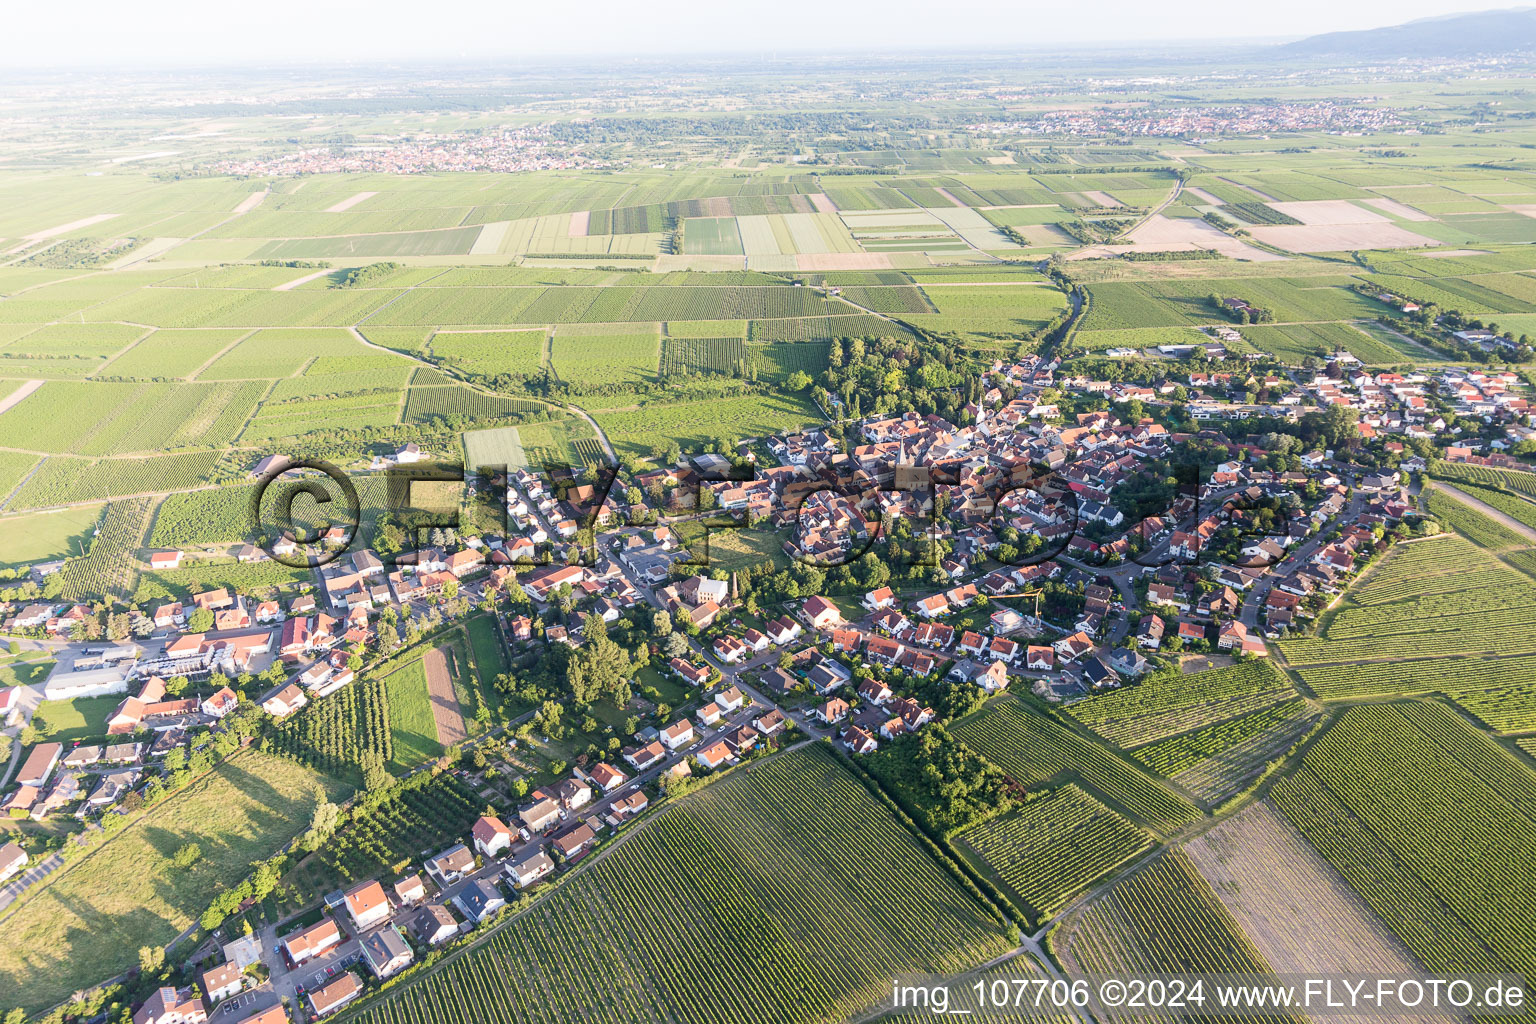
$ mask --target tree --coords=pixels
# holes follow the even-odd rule
[[[787,378],[783,386],[787,389],[794,392],[799,392],[803,391],[811,385],[812,381],[811,377],[802,370],[796,370]]]
[[[670,636],[673,631],[673,623],[666,611],[658,609],[652,612],[652,635],[664,639]]]
[[[187,843],[177,849],[171,858],[173,866],[179,870],[185,871],[202,858],[202,854],[200,847],[197,843]]]
[[[197,633],[205,633],[212,629],[214,622],[214,613],[208,608],[198,608],[188,616],[187,627],[188,632]]]
[[[138,950],[138,963],[141,974],[148,975],[158,972],[165,964],[165,951],[163,947],[153,946],[141,946]],[[12,1018],[9,1013],[5,1019],[8,1024]]]

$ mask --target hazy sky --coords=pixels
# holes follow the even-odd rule
[[[1034,46],[1108,40],[1174,40],[1188,38],[1296,37],[1334,30],[1378,27],[1430,16],[1503,6],[1489,0],[1291,0],[1281,3],[1232,0],[780,0],[764,4],[740,0],[427,0],[263,0],[245,5],[223,0],[57,0],[7,4],[5,62],[12,65],[77,66],[107,63],[198,65],[223,62],[352,61],[589,53],[646,55],[691,52],[836,51]]]

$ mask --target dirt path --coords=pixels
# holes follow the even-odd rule
[[[11,408],[37,390],[46,382],[40,379],[33,379],[27,381],[9,395],[0,399],[0,413],[3,413]]]
[[[1536,544],[1536,531],[1505,513],[1489,505],[1456,487],[1441,481],[1435,481],[1431,484],[1434,488],[1443,490],[1458,500],[1474,508],[1505,527],[1531,542]]]
[[[438,741],[448,748],[462,742],[468,737],[460,705],[455,694],[446,656],[443,648],[435,648],[424,655],[423,662]]]

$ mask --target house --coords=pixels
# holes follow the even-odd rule
[[[695,737],[694,727],[691,722],[686,719],[681,719],[660,731],[659,740],[669,750],[674,751],[692,742]]]
[[[55,742],[38,744],[33,747],[15,780],[23,786],[40,787],[46,782],[62,756],[62,744]]]
[[[644,747],[627,749],[622,754],[623,758],[637,770],[643,771],[662,760],[666,753],[665,749],[659,741],[653,741]]]
[[[412,874],[395,882],[393,886],[394,896],[397,903],[402,906],[408,906],[423,900],[426,895],[425,883],[419,874]]]
[[[1136,677],[1146,672],[1148,666],[1146,659],[1135,649],[1122,647],[1114,650],[1110,658],[1110,666],[1118,675]]]
[[[133,1024],[203,1024],[208,1018],[202,999],[188,990],[179,991],[171,986],[158,988],[132,1017]]]
[[[840,698],[833,698],[817,708],[815,713],[818,719],[824,723],[830,725],[840,721],[848,715],[849,705]]]
[[[1075,661],[1093,650],[1094,646],[1093,639],[1084,632],[1080,631],[1058,641],[1052,645],[1056,653],[1065,661]]]
[[[343,895],[347,912],[356,930],[361,931],[374,927],[388,920],[392,912],[392,908],[382,885],[374,879],[353,886]]]
[[[988,693],[998,692],[1006,688],[1008,684],[1007,666],[1002,660],[995,660],[984,669],[978,668],[971,676],[971,681],[980,686]]]
[[[308,703],[308,699],[296,684],[289,683],[262,703],[261,707],[275,718],[282,718]]]
[[[648,807],[648,799],[644,792],[637,790],[622,798],[617,799],[610,805],[612,813],[621,819],[641,813]]]
[[[205,997],[211,1005],[240,992],[243,987],[243,979],[241,969],[235,963],[227,962],[201,973],[200,984]]]
[[[540,800],[529,807],[519,812],[519,818],[530,833],[541,832],[560,822],[560,807],[554,799],[546,798]]]
[[[805,601],[802,609],[805,618],[814,629],[825,629],[843,624],[843,617],[837,606],[827,599],[819,596],[813,596]]]
[[[743,705],[744,697],[739,688],[733,685],[716,694],[714,701],[725,713],[735,712]]]
[[[490,815],[482,815],[473,824],[471,830],[472,838],[475,848],[485,857],[493,857],[510,847],[513,837],[513,831],[498,818]]]
[[[701,766],[707,769],[713,770],[732,757],[730,749],[723,741],[719,740],[702,749],[695,755]]]
[[[157,570],[166,570],[179,568],[183,555],[180,550],[174,551],[162,551],[152,552],[149,560],[150,568]]]
[[[476,879],[464,887],[453,899],[454,904],[466,918],[478,925],[505,907],[506,900],[497,886],[488,880]]]
[[[891,588],[887,586],[867,593],[862,602],[864,606],[871,611],[879,611],[894,608],[896,603],[896,598]]]
[[[786,722],[781,712],[776,709],[762,716],[755,721],[754,727],[766,737],[771,737],[786,728]]]
[[[865,730],[856,726],[850,726],[843,734],[841,741],[845,748],[856,754],[868,754],[874,752],[878,746],[877,741]]]
[[[743,660],[749,655],[749,649],[742,641],[733,636],[725,635],[716,639],[713,646],[714,653],[719,659],[727,664],[733,664]]]
[[[1179,625],[1178,636],[1181,641],[1185,642],[1202,641],[1206,640],[1206,626],[1200,623],[1180,620]]]
[[[4,882],[24,869],[29,862],[29,858],[26,852],[15,842],[8,842],[0,847],[0,883]]]
[[[866,679],[858,688],[858,696],[876,706],[882,706],[892,699],[893,693],[889,686],[884,683],[874,679]]]
[[[1026,667],[1032,671],[1052,671],[1055,666],[1055,652],[1050,646],[1038,646],[1032,645],[1027,647],[1026,654]]]
[[[429,905],[421,909],[411,920],[408,925],[408,930],[422,945],[431,946],[439,944],[453,937],[458,931],[457,922],[449,911],[441,905]]]
[[[552,839],[552,844],[564,861],[577,856],[596,842],[596,835],[592,828],[586,824],[582,823]]]
[[[1136,642],[1139,647],[1146,649],[1156,650],[1160,648],[1165,629],[1164,619],[1155,614],[1147,614],[1141,619],[1136,632]]]
[[[435,857],[427,860],[425,865],[428,875],[438,881],[439,885],[447,885],[457,881],[466,872],[474,868],[474,857],[470,850],[462,844],[456,844]]]
[[[394,927],[379,928],[359,941],[364,960],[375,977],[381,979],[390,977],[410,964],[414,957],[410,948]]]
[[[671,658],[668,663],[668,668],[676,675],[692,685],[703,686],[708,683],[710,676],[709,669],[694,665],[679,658]]]
[[[558,786],[557,791],[560,799],[566,808],[574,810],[586,805],[592,800],[592,788],[584,781],[575,778],[563,780]]]
[[[341,933],[333,918],[324,918],[316,924],[290,935],[281,941],[280,945],[292,963],[297,965],[324,953],[341,943]]]
[[[803,632],[802,626],[786,617],[781,617],[768,623],[767,628],[767,633],[771,641],[776,645],[782,646],[794,642]]]
[[[215,693],[202,701],[199,709],[203,714],[217,719],[221,719],[238,705],[238,697],[234,691],[227,686],[223,686]]]
[[[345,972],[321,988],[307,993],[312,1017],[322,1017],[335,1012],[355,999],[363,992],[363,986],[352,972]]]
[[[222,945],[221,951],[226,960],[242,971],[260,962],[262,949],[259,937],[254,934],[242,936]]]
[[[503,867],[503,874],[514,887],[521,889],[533,884],[553,873],[555,865],[541,845],[524,850],[516,859],[508,860]]]
[[[949,613],[950,608],[947,600],[942,593],[917,601],[916,612],[924,618],[932,619]]]
[[[722,715],[722,711],[716,703],[710,702],[699,709],[697,716],[699,722],[705,726],[712,726],[720,720]]]
[[[627,777],[616,768],[605,763],[601,763],[589,771],[589,778],[603,793],[608,793],[622,785],[627,781]]]

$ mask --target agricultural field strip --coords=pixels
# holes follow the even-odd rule
[[[804,747],[659,812],[551,895],[493,932],[486,942],[364,1011],[366,1024],[398,1024],[412,1020],[498,1024],[580,1018],[600,1024],[751,1019],[787,1024],[831,1024],[878,1000],[894,970],[964,971],[1009,948],[1001,922],[988,923],[982,911],[825,751]],[[720,985],[721,976],[755,979],[751,985]],[[840,841],[815,841],[831,828]]]

